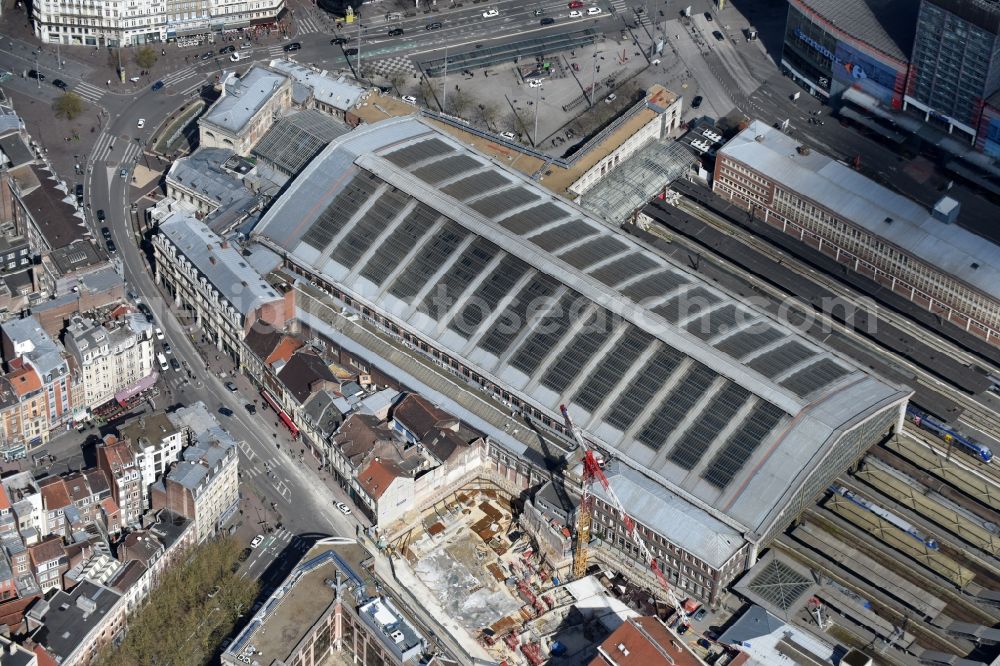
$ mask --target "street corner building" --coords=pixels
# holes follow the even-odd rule
[[[711,600],[840,473],[900,425],[910,390],[892,385],[654,251],[646,245],[435,128],[429,121],[411,116],[364,126],[334,141],[312,161],[265,214],[251,236],[282,256],[287,268],[326,291],[329,302],[357,310],[362,320],[341,317],[331,325],[300,295],[297,317],[390,375],[399,353],[418,354],[480,388],[506,410],[531,420],[543,443],[496,428],[486,434],[507,449],[497,462],[500,476],[509,468],[562,466],[555,456],[578,460],[559,408],[564,403],[587,441],[608,455],[607,476],[647,538],[669,578],[693,595]],[[649,571],[619,525],[616,510],[598,494],[593,525],[607,560],[617,567],[630,561]],[[381,356],[362,347],[370,338],[366,325],[395,340],[401,352]],[[544,476],[512,474],[531,492]],[[579,477],[569,473],[566,487],[579,494]],[[439,398],[462,400],[457,384]]]

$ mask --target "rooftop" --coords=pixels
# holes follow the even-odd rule
[[[907,63],[912,50],[919,2],[908,0],[791,0],[791,5],[805,10],[806,14],[849,43],[861,42],[902,63]]]
[[[35,157],[31,149],[27,146],[19,133],[12,133],[0,138],[0,154],[6,159],[0,160],[0,164],[14,168],[34,161]]]
[[[122,596],[108,588],[83,580],[69,592],[59,591],[47,602],[48,609],[43,618],[44,624],[32,634],[32,639],[47,650],[57,661],[64,662],[79,648],[88,644],[87,639],[91,631],[99,625]]]
[[[345,111],[354,107],[366,92],[366,88],[342,74],[336,78],[327,75],[326,71],[322,71],[288,60],[271,60],[269,64],[271,68],[289,76],[295,81],[312,89],[314,100],[329,105],[341,111]]]
[[[251,150],[252,154],[274,165],[278,170],[287,175],[295,175],[329,143],[350,130],[345,124],[318,110],[310,109],[287,115],[278,120]]]
[[[43,165],[13,169],[9,172],[21,190],[24,202],[33,220],[49,249],[58,249],[84,237],[89,233],[82,213],[75,207],[73,195],[69,193],[67,186]]]
[[[159,448],[164,440],[172,436],[180,430],[170,419],[165,412],[152,412],[118,427],[118,432],[121,437],[130,441],[135,449],[148,447]]]
[[[339,598],[346,605],[355,609],[358,599],[368,599],[367,589],[352,564],[367,556],[359,546],[353,545],[316,545],[308,552],[228,648],[227,659],[234,661],[233,655],[241,654],[252,645],[259,653],[255,658],[263,664],[285,663],[302,640],[318,621],[328,615]],[[342,586],[339,592],[336,584],[339,578]]]
[[[590,666],[650,666],[654,664],[672,664],[676,666],[704,666],[704,662],[688,648],[684,640],[675,634],[654,617],[639,617],[627,620],[598,647],[598,655],[590,662]]]
[[[46,383],[68,371],[68,367],[63,357],[61,346],[48,335],[33,316],[11,319],[0,325],[0,329],[12,343],[14,356],[25,358],[38,373],[42,382]],[[14,358],[3,359],[9,364]]]
[[[52,250],[49,256],[61,275],[72,273],[93,266],[106,265],[107,261],[98,250],[93,240],[88,238],[78,238],[69,243]]]
[[[229,79],[224,87],[224,93],[199,120],[199,123],[209,123],[235,134],[240,132],[254,116],[267,102],[282,84],[289,78],[266,68],[254,65],[240,79],[234,76]]]
[[[255,197],[249,192],[240,178],[222,167],[235,154],[231,150],[219,148],[200,148],[188,156],[174,161],[167,174],[167,183],[172,181],[182,188],[193,191],[220,207],[253,200]]]
[[[255,270],[249,265],[239,251],[212,231],[207,225],[191,216],[179,212],[171,215],[159,228],[159,233],[163,235],[193,264],[236,310],[246,315],[263,305],[281,298],[271,285]]]
[[[932,217],[930,212],[915,202],[899,195],[835,160],[815,151],[799,154],[799,141],[760,121],[755,121],[720,149],[719,153],[743,162],[758,172],[782,184],[784,188],[806,197],[874,235],[880,237],[932,267],[952,275],[996,300],[1000,300],[1000,247],[954,224],[949,225]]]
[[[334,142],[301,173],[269,210],[254,233],[286,252],[291,260],[337,286],[362,305],[392,317],[403,330],[427,339],[561,425],[560,404],[564,404],[591,441],[708,512],[720,513],[749,532],[777,518],[792,490],[828,455],[842,430],[904,400],[909,392],[879,380],[821,344],[810,341],[764,311],[708,282],[689,268],[664,257],[520,175],[504,168],[412,115],[360,128]]]

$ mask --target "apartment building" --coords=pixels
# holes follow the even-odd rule
[[[0,326],[3,354],[9,380],[18,402],[28,401],[32,409],[26,413],[19,405],[10,407],[17,413],[3,419],[5,424],[10,423],[12,429],[4,434],[8,441],[24,440],[26,434],[31,436],[24,442],[30,450],[47,441],[49,431],[73,420],[77,406],[74,392],[75,382],[61,344],[49,336],[34,317],[8,320]],[[25,417],[32,425],[25,427]]]
[[[97,447],[97,465],[105,474],[111,486],[113,499],[121,511],[121,522],[125,525],[136,525],[145,509],[142,488],[142,472],[136,461],[129,443],[122,441],[112,435],[107,435],[103,443]]]
[[[1000,247],[952,223],[958,212],[958,202],[945,198],[931,211],[891,191],[833,159],[800,145],[798,141],[760,121],[755,121],[718,151],[712,190],[748,210],[768,224],[833,257],[848,268],[866,276],[967,331],[1000,346]]]
[[[79,405],[93,408],[114,399],[116,393],[144,379],[154,373],[154,345],[152,325],[141,315],[131,315],[119,320],[110,320],[100,323],[94,319],[83,315],[75,315],[65,330],[64,341],[67,352],[72,355],[81,374],[84,393]]]
[[[188,318],[225,353],[238,363],[242,356],[242,341],[249,331],[256,326],[281,330],[294,316],[294,291],[282,285],[273,285],[251,266],[241,252],[216,234],[203,223],[193,217],[177,212],[160,224],[159,231],[153,238],[156,280],[173,297],[175,308],[185,310]]]
[[[194,36],[202,36],[246,27],[273,23],[286,6],[284,0],[235,1],[231,0],[142,0],[126,4],[110,4],[95,2],[75,2],[71,0],[44,0],[32,4],[32,20],[36,37],[44,43],[112,47],[152,44]]]
[[[185,423],[191,444],[181,452],[181,460],[171,465],[167,473],[150,487],[153,510],[164,508],[194,521],[199,543],[213,535],[238,510],[240,497],[239,492],[238,450],[236,442],[218,423],[202,402],[174,412],[179,422]]]
[[[144,415],[118,428],[119,438],[128,443],[141,472],[142,481],[143,505],[150,506],[148,496],[151,485],[164,474],[171,464],[179,460],[181,452],[187,441],[187,434],[183,427],[176,425],[163,411]]]

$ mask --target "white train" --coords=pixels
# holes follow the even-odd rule
[[[842,486],[830,486],[829,490],[833,493],[840,495],[867,510],[900,529],[932,550],[938,550],[939,546],[937,541],[932,537],[925,535],[912,525],[902,518],[884,508],[877,505],[859,496]]]

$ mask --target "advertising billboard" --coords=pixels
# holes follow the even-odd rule
[[[875,97],[883,104],[894,109],[901,109],[905,85],[905,71],[896,69],[865,54],[850,45],[837,40],[833,61],[833,78],[844,86],[857,88]]]

